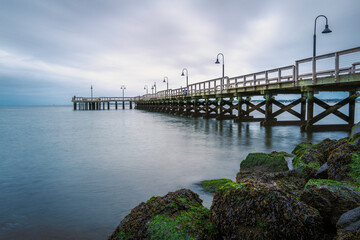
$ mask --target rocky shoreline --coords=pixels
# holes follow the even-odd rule
[[[200,183],[204,190],[214,193],[211,209],[204,208],[199,195],[187,189],[182,189],[169,193],[162,197],[153,197],[146,202],[138,205],[126,216],[108,239],[113,240],[138,239],[237,239],[298,239],[341,240],[360,239],[360,124],[356,124],[349,138],[337,140],[325,139],[317,144],[301,143],[295,147],[291,154],[283,152],[261,153],[251,153],[241,162],[239,171],[234,182],[228,179],[219,179],[204,181]],[[291,157],[294,169],[289,170],[286,158]]]

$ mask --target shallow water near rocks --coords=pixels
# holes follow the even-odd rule
[[[198,193],[208,208],[211,204],[212,195],[204,192],[197,184],[201,180],[220,178],[229,178],[234,180],[241,161],[250,152],[291,151],[299,143],[303,141],[318,142],[325,138],[339,139],[348,136],[348,132],[302,133],[298,126],[260,127],[259,123],[246,123],[238,124],[228,121],[207,120],[134,110],[73,111],[69,105],[62,107],[0,107],[0,239],[104,239],[111,234],[120,221],[133,207],[155,195],[162,195],[180,188],[189,188]],[[360,120],[358,115],[360,108],[357,102],[356,122]],[[338,121],[330,117],[329,122]]]

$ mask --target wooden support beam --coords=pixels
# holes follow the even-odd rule
[[[246,104],[247,108],[246,112],[245,110],[245,115],[249,115],[251,112],[255,111],[255,110],[260,112],[261,113],[265,114],[265,110],[264,110],[260,108],[266,104],[266,101],[263,101],[258,104],[253,104],[249,101],[245,101],[244,103]]]
[[[348,123],[352,125],[354,124],[355,116],[355,111],[356,97],[352,97],[354,98],[350,99],[349,104],[349,119]],[[349,97],[353,96],[357,96],[356,93],[356,91],[350,91],[349,93]]]
[[[290,113],[296,117],[300,119],[302,119],[302,117],[301,113],[299,113],[292,109],[294,107],[300,103],[304,101],[302,100],[304,99],[300,98],[287,105],[282,104],[282,103],[277,101],[274,99],[272,99],[272,103],[280,108],[280,109],[275,112],[272,114],[272,118],[273,118],[285,112],[289,112]]]
[[[326,110],[331,108],[333,106],[326,104],[328,103],[326,103],[315,97],[314,98],[314,103],[315,103]],[[349,117],[344,114],[341,112],[335,109],[334,108],[334,112],[332,112],[333,114],[337,116],[343,120],[347,122],[349,121]]]
[[[331,106],[321,113],[309,120],[308,124],[312,125],[317,122],[324,118],[332,113],[335,113],[337,110],[338,109],[342,107],[350,102],[350,97],[347,98],[341,101],[333,106]],[[346,117],[347,121],[349,120],[347,116]]]

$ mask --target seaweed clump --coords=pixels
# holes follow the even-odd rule
[[[119,225],[113,233],[108,239],[113,240],[140,239],[175,239],[205,239],[217,239],[217,231],[213,224],[209,221],[210,214],[210,210],[206,208],[202,205],[202,201],[197,194],[187,189],[180,189],[175,192],[171,192],[162,197],[153,197],[145,203],[141,203],[136,207],[121,221]]]
[[[230,179],[227,179],[223,178],[221,179],[205,180],[200,182],[199,184],[204,190],[208,192],[213,193],[218,190],[224,185],[227,183],[232,182]]]

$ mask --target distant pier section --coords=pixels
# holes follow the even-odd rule
[[[112,104],[116,110],[119,108],[119,105],[122,105],[122,109],[124,109],[127,104],[131,110],[133,107],[134,98],[132,97],[92,97],[94,98],[88,97],[78,97],[74,96],[72,99],[73,105],[74,110],[110,110]]]

